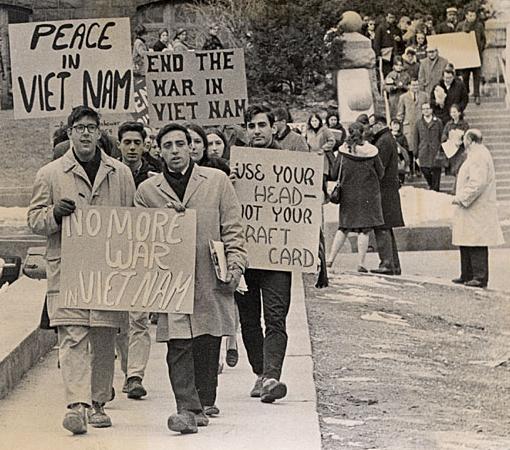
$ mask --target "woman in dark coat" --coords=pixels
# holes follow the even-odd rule
[[[327,266],[331,267],[337,254],[343,245],[349,232],[358,233],[358,245],[359,259],[358,272],[368,272],[364,265],[369,242],[369,233],[374,227],[384,224],[381,202],[381,197],[379,185],[379,180],[383,174],[383,168],[378,155],[378,148],[364,140],[364,128],[362,124],[354,122],[349,128],[349,136],[344,144],[339,149],[339,177],[341,188],[341,198],[339,214],[339,228],[336,234],[327,262]]]
[[[448,159],[449,165],[449,174],[456,176],[462,164],[466,158],[464,146],[462,142],[462,137],[466,131],[470,128],[468,123],[464,119],[463,114],[459,106],[454,103],[450,108],[450,114],[451,120],[448,121],[443,129],[441,142],[445,142],[451,138],[450,133],[453,130],[458,130],[462,131],[462,136],[459,132],[457,136],[459,147],[456,153]]]

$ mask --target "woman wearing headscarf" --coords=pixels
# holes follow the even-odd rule
[[[327,261],[327,266],[331,267],[338,253],[346,240],[348,233],[353,232],[358,234],[358,249],[359,257],[358,272],[366,273],[365,260],[369,242],[369,233],[373,228],[384,224],[381,202],[379,179],[383,176],[384,170],[378,155],[378,148],[364,140],[364,128],[362,124],[355,122],[349,128],[349,135],[346,141],[339,149],[338,179],[341,187],[341,196],[339,212],[339,227],[334,239]]]
[[[172,47],[174,52],[182,52],[192,50],[192,47],[186,42],[188,35],[188,31],[184,28],[179,28],[176,33],[172,42]]]

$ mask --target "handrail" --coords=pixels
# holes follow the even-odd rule
[[[381,56],[379,59],[379,70],[380,84],[381,92],[383,97],[385,108],[385,113],[387,125],[389,126],[391,122],[391,118],[389,102],[388,95],[384,87],[385,83],[385,80],[382,67],[383,67],[383,63],[382,58]]]
[[[506,65],[501,56],[502,55],[498,55],[497,57],[499,70],[497,71],[501,70],[506,91],[505,97],[505,101],[507,108],[510,108],[510,84],[508,78],[507,80]],[[499,75],[497,81],[499,86]]]

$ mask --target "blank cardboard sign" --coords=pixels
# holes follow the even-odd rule
[[[481,66],[481,63],[474,31],[468,33],[464,32],[450,33],[427,36],[428,45],[436,45],[439,51],[439,55],[445,58],[454,65],[455,69],[475,68]]]

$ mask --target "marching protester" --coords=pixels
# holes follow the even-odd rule
[[[408,142],[406,137],[402,131],[402,125],[400,121],[393,119],[390,124],[391,132],[397,143],[397,151],[399,160],[398,165],[398,174],[399,180],[401,187],[404,183],[406,174],[410,171],[410,166],[409,147]]]
[[[197,217],[196,244],[195,294],[193,314],[159,314],[155,340],[168,344],[167,362],[170,380],[178,411],[169,417],[167,426],[170,430],[184,434],[197,433],[197,426],[208,426],[209,420],[203,409],[215,405],[216,397],[219,356],[222,336],[232,335],[235,331],[235,307],[233,294],[244,271],[247,257],[241,215],[241,209],[231,182],[226,175],[219,170],[198,166],[191,158],[191,136],[185,127],[171,122],[159,131],[157,138],[164,163],[162,173],[150,178],[139,186],[135,196],[135,207],[160,208],[171,207],[179,211],[194,209]],[[224,242],[228,271],[224,282],[217,280],[209,249],[209,240]]]
[[[468,94],[463,82],[461,79],[456,77],[454,69],[449,65],[444,69],[442,80],[433,88],[430,101],[435,116],[439,118],[445,125],[450,119],[449,111],[452,105],[455,103],[462,113],[468,104]]]
[[[280,380],[287,345],[286,318],[289,310],[291,298],[291,272],[275,270],[247,269],[245,273],[245,279],[249,290],[243,295],[236,293],[235,297],[239,310],[242,338],[252,370],[257,377],[255,384],[250,393],[251,397],[261,398],[263,403],[271,403],[286,396],[288,387]],[[274,138],[274,116],[269,108],[259,105],[250,105],[245,114],[245,119],[250,147],[280,149]],[[264,318],[265,332],[262,331],[261,320],[262,314]]]
[[[172,51],[172,48],[169,41],[169,33],[167,29],[161,29],[159,32],[159,36],[158,41],[154,44],[153,49],[153,51],[157,52],[166,51]]]
[[[411,80],[418,79],[419,71],[420,64],[416,56],[416,50],[412,47],[407,47],[402,57],[403,65],[403,69],[409,76]]]
[[[439,191],[440,189],[441,172],[447,161],[443,150],[441,147],[441,140],[443,128],[443,124],[441,120],[433,115],[433,111],[429,102],[422,105],[422,116],[416,123],[415,141],[416,157],[422,173],[426,180],[430,190]]]
[[[383,166],[383,175],[380,181],[381,203],[384,221],[383,225],[374,227],[374,231],[380,262],[379,267],[370,271],[373,273],[392,275],[401,275],[401,269],[397,245],[394,234],[393,228],[405,226],[402,214],[399,191],[398,168],[398,160],[397,144],[386,124],[386,119],[382,116],[376,116],[372,125],[373,139],[373,144],[378,148],[379,156]]]
[[[460,277],[452,280],[454,283],[463,284],[469,287],[482,288],[487,286],[489,277],[488,247],[504,244],[504,238],[499,222],[496,195],[495,169],[490,152],[482,143],[482,133],[476,129],[468,129],[465,134],[463,141],[467,156],[458,173],[456,193],[452,202],[455,206],[452,224],[452,241],[453,245],[459,246],[461,271]]]
[[[149,171],[154,172],[160,172],[161,170],[160,150],[158,146],[155,139],[155,134],[151,128],[146,126],[144,128],[146,135],[144,146],[144,151],[142,157],[144,161],[148,164]]]
[[[331,151],[336,152],[345,141],[347,134],[343,126],[340,122],[338,113],[335,109],[334,111],[329,111],[326,117],[325,121],[326,125],[333,133],[335,140],[335,145]],[[326,153],[327,158],[329,153]]]
[[[87,432],[87,422],[95,428],[111,427],[111,420],[104,410],[104,404],[111,399],[115,356],[115,335],[122,322],[123,312],[73,309],[58,306],[61,258],[61,229],[63,217],[71,215],[77,208],[89,206],[132,206],[135,187],[132,174],[127,166],[105,154],[97,145],[99,137],[99,114],[85,105],[73,109],[68,118],[68,132],[72,148],[60,158],[46,165],[38,171],[28,212],[28,224],[33,232],[47,237],[47,299],[50,324],[58,328],[59,358],[65,389],[65,398],[68,410],[63,421],[63,427],[74,434],[82,434]]]
[[[313,113],[308,117],[307,126],[305,137],[310,151],[323,155],[324,161],[323,186],[324,197],[327,198],[327,180],[330,168],[330,161],[332,152],[336,142],[334,135],[323,123],[322,119],[317,113]],[[329,157],[326,153],[330,153]]]
[[[184,28],[179,28],[177,31],[171,44],[172,48],[174,52],[182,52],[192,50],[192,47],[185,41],[187,41],[188,33],[186,29]]]
[[[206,130],[207,142],[207,148],[206,152],[209,159],[222,158],[228,161],[230,157],[230,149],[228,145],[227,138],[221,130],[217,128],[209,128]]]
[[[412,80],[408,91],[400,97],[397,112],[396,118],[403,126],[403,133],[407,140],[409,146],[410,168],[410,173],[411,177],[420,173],[415,161],[416,149],[416,141],[415,137],[417,120],[421,117],[423,104],[429,101],[427,94],[419,90],[419,84],[418,80]]]
[[[401,31],[396,24],[396,17],[394,13],[388,12],[383,22],[376,28],[373,47],[377,58],[382,60],[382,67],[384,78],[390,72],[392,65],[393,58],[403,53],[404,47]]]
[[[465,151],[463,143],[463,137],[465,132],[470,128],[468,122],[464,120],[463,114],[459,107],[454,103],[450,108],[450,114],[451,120],[448,121],[444,127],[441,140],[444,144],[447,140],[452,140],[458,144],[458,150],[453,155],[448,158],[448,168],[451,175],[457,176],[460,167],[465,159]],[[455,192],[455,185],[454,190]]]
[[[486,45],[485,26],[478,18],[477,10],[473,7],[469,7],[466,11],[465,20],[457,25],[456,31],[469,33],[473,31],[475,34],[478,52],[479,52],[480,61],[482,64],[483,51]],[[461,71],[464,84],[469,94],[470,90],[469,83],[470,75],[473,74],[473,92],[475,99],[475,104],[480,106],[480,92],[481,70],[481,65],[478,67],[468,68]]]
[[[297,133],[290,128],[288,124],[290,117],[288,110],[282,107],[274,109],[275,125],[276,131],[274,138],[278,143],[282,149],[297,151],[310,151],[307,143],[305,137]]]
[[[148,52],[148,47],[145,40],[147,33],[146,27],[140,24],[134,28],[135,39],[133,46],[132,54],[133,64],[133,74],[137,77],[141,77],[145,76],[145,56]]]
[[[390,117],[394,119],[397,113],[399,97],[406,92],[411,79],[410,75],[404,70],[403,61],[401,57],[395,57],[394,59],[393,70],[385,77],[385,89],[388,94],[388,99],[390,111]]]
[[[221,41],[218,36],[219,28],[218,24],[212,23],[209,28],[209,34],[201,50],[218,50],[225,49]]]
[[[421,30],[418,30],[414,38],[414,43],[413,48],[415,49],[416,55],[418,61],[421,62],[427,57],[427,50],[428,46],[425,32]]]
[[[126,393],[128,398],[139,399],[148,394],[142,383],[149,358],[151,342],[149,331],[149,313],[132,311],[126,314],[125,321],[117,338],[117,348],[120,354],[121,368],[125,376],[125,381],[122,392]],[[119,146],[122,156],[122,162],[130,168],[136,188],[149,177],[150,165],[142,156],[145,149],[146,132],[141,122],[125,122],[120,125],[118,132]]]
[[[429,45],[427,48],[427,58],[422,59],[420,62],[419,76],[418,77],[420,85],[420,89],[426,93],[429,99],[434,88],[441,80],[445,69],[448,63],[446,59],[440,56],[438,52],[437,46]]]
[[[457,16],[458,11],[456,7],[451,6],[446,9],[446,20],[438,25],[436,29],[437,33],[439,34],[452,33],[456,31],[456,27],[458,22],[458,14]]]
[[[369,233],[376,226],[380,226],[384,224],[381,202],[379,179],[383,177],[383,168],[379,158],[377,147],[365,141],[364,136],[364,128],[362,124],[355,122],[349,127],[349,135],[346,141],[339,149],[339,164],[336,168],[335,173],[341,188],[341,198],[339,212],[339,225],[329,254],[327,258],[327,266],[331,268],[338,253],[342,247],[349,233],[353,232],[358,234],[358,247],[359,259],[357,272],[367,273],[365,259],[369,244]]]

